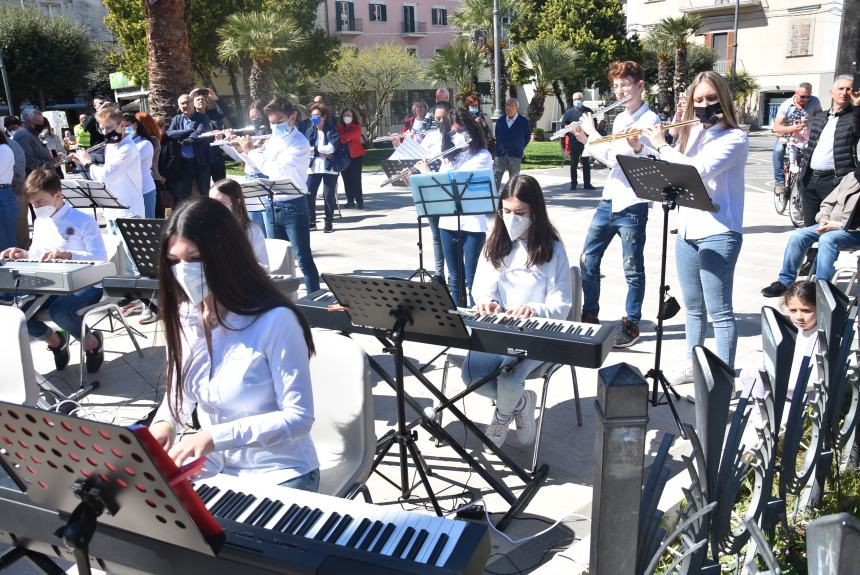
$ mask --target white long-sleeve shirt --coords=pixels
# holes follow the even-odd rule
[[[266,482],[279,483],[319,468],[316,452],[309,433],[314,420],[313,394],[311,385],[308,352],[296,313],[285,307],[274,308],[256,316],[242,316],[228,312],[223,320],[227,327],[217,325],[211,329],[211,355],[207,344],[200,310],[184,303],[181,312],[184,398],[179,422],[170,415],[168,396],[161,404],[155,418],[180,426],[188,422],[195,405],[201,426],[212,433],[215,451],[210,460],[218,471],[234,475],[264,474]]]
[[[451,162],[446,157],[442,162],[439,171],[441,173],[459,171],[467,171],[488,170],[493,171],[493,157],[487,149],[481,149],[476,154],[467,149],[462,151]],[[483,215],[464,215],[459,217],[460,229],[465,232],[487,232],[487,217]],[[439,218],[439,228],[451,230],[458,230],[458,218],[454,216],[444,216]]]
[[[145,194],[156,190],[156,186],[152,171],[154,149],[151,141],[140,136],[133,139],[138,150],[140,158],[142,190],[143,194]]]
[[[294,128],[285,136],[272,135],[261,147],[239,155],[245,163],[245,170],[247,174],[261,173],[271,180],[289,178],[300,190],[307,191],[307,169],[310,159],[311,148],[308,140],[298,129]],[[276,196],[274,200],[293,200],[294,196]]]
[[[15,161],[13,151],[9,145],[4,144],[0,146],[0,185],[11,185],[13,180],[14,174]]]
[[[504,260],[500,269],[496,269],[488,259],[482,255],[479,260],[472,288],[472,295],[476,304],[496,301],[506,309],[525,304],[531,308],[535,316],[556,319],[566,319],[572,305],[572,286],[569,263],[563,244],[558,241],[554,242],[552,259],[548,262],[535,266],[528,266],[528,249],[526,240],[518,240],[513,243],[511,251]]]
[[[92,164],[89,169],[90,177],[94,180],[104,183],[109,191],[128,209],[104,209],[105,218],[112,219],[131,217],[144,217],[144,212],[142,173],[140,154],[137,147],[131,138],[126,137],[116,144],[107,144],[105,151],[105,161],[103,165]]]
[[[257,261],[265,270],[269,270],[269,263],[266,249],[264,233],[255,222],[249,222],[247,232]]]
[[[97,223],[93,217],[68,205],[64,204],[51,218],[36,218],[33,225],[33,232],[32,243],[28,251],[29,257],[35,259],[41,258],[44,253],[54,250],[70,251],[72,260],[107,261],[107,251]]]
[[[613,213],[618,213],[630,206],[639,203],[651,203],[637,197],[620,167],[616,159],[616,155],[636,155],[625,139],[623,138],[613,142],[594,145],[586,144],[586,150],[597,160],[611,168],[611,172],[603,188],[602,199],[611,201],[611,208]],[[659,118],[644,101],[639,109],[631,115],[626,109],[613,120],[612,134],[617,134],[630,127],[643,128],[661,123]],[[588,139],[591,141],[601,137],[598,133]],[[648,140],[643,138],[643,143]]]
[[[691,128],[686,151],[682,153],[673,147],[663,146],[658,152],[644,144],[640,155],[656,155],[662,160],[694,166],[703,180],[712,202],[720,207],[717,212],[711,212],[683,207],[678,207],[678,238],[695,240],[731,231],[742,233],[745,185],[744,171],[749,149],[748,137],[741,129],[728,129],[722,122],[705,130],[700,123]]]

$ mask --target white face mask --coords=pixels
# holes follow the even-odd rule
[[[351,116],[344,116],[343,119],[343,123],[348,125],[352,123],[353,119]]]
[[[173,275],[182,288],[186,295],[193,305],[199,306],[209,293],[202,262],[178,262],[172,266]]]
[[[521,237],[530,227],[532,222],[530,218],[512,213],[505,213],[503,216],[503,222],[506,228],[511,241],[515,241]]]
[[[34,208],[34,212],[37,219],[47,219],[51,217],[56,212],[56,208],[52,205],[47,205]]]
[[[456,148],[460,149],[464,148],[468,145],[469,141],[469,137],[467,133],[461,132],[456,132],[452,137],[452,143]]]

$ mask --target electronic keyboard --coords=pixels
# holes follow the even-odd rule
[[[0,292],[34,293],[45,294],[70,294],[98,283],[105,277],[117,272],[113,262],[62,260],[2,260],[0,264]]]

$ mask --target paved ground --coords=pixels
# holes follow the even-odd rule
[[[560,370],[552,380],[546,412],[541,460],[550,464],[549,480],[524,513],[505,533],[515,540],[534,534],[560,519],[562,524],[531,541],[513,544],[495,534],[487,573],[579,573],[587,567],[595,419],[593,407],[597,370],[577,369],[583,412],[583,426],[577,428],[569,370]],[[415,212],[407,192],[401,188],[380,188],[381,174],[365,174],[366,210],[343,210],[332,234],[312,233],[312,246],[320,272],[341,273],[357,270],[409,270],[417,267]],[[758,292],[775,278],[791,226],[787,217],[776,215],[771,202],[770,136],[754,134],[747,172],[744,242],[735,276],[735,311],[739,321],[738,368],[754,360],[760,350],[759,310],[766,302]],[[127,424],[145,415],[161,398],[164,349],[154,326],[147,326],[143,360],[137,357],[125,336],[106,338],[107,362],[97,376],[102,388],[87,399],[84,413],[93,418]],[[530,171],[543,184],[551,217],[561,233],[571,260],[576,261],[601,191],[568,190],[568,168]],[[419,433],[419,445],[434,473],[432,481],[444,507],[452,509],[475,497],[483,497],[487,508],[497,520],[506,509],[502,501],[446,447],[436,448],[424,433]],[[662,211],[651,210],[646,248],[647,294],[643,311],[642,341],[629,350],[612,352],[604,365],[627,362],[645,372],[653,366],[655,342],[653,323],[657,309]],[[614,242],[604,257],[601,319],[616,320],[622,316],[625,290],[619,242]],[[683,311],[666,325],[663,369],[672,370],[685,355]],[[393,393],[384,382],[374,381],[375,420],[378,435],[386,433],[395,423]],[[675,430],[667,407],[651,409],[647,447],[648,463],[664,434]],[[35,345],[34,358],[37,368],[59,385],[76,381],[76,349],[73,345],[73,364],[63,373],[51,373],[51,355],[40,345]],[[368,481],[375,502],[395,505],[399,493],[377,475]],[[476,423],[487,423],[493,411],[490,402],[479,397],[465,399],[465,411]],[[422,363],[435,356],[437,348],[407,343],[407,355]],[[358,336],[367,352],[389,368],[392,363],[374,339]],[[668,283],[680,300],[674,260],[674,236],[669,236]],[[492,457],[486,460],[517,493],[521,485]],[[407,378],[407,391],[428,406],[430,399],[415,381]],[[508,446],[511,456],[524,466],[530,465],[531,451]],[[404,508],[423,508],[427,503],[420,488]],[[682,401],[678,408],[684,421],[694,420],[692,405]],[[463,426],[446,418],[446,430],[463,439]],[[429,372],[430,380],[440,382],[442,361],[437,360]],[[396,461],[392,454],[382,465],[383,472],[395,474]],[[593,183],[600,187],[608,170],[594,170]],[[458,373],[454,370],[450,389],[462,389]],[[426,267],[433,267],[428,232],[424,236],[428,241]],[[675,452],[683,452],[689,447],[678,441]],[[540,391],[537,381],[528,386]]]

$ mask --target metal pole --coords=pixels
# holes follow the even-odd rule
[[[738,34],[738,24],[740,0],[736,0],[735,6],[734,17],[733,52],[731,74],[731,90],[733,98],[735,96],[736,80],[737,48],[738,44],[737,38]]]
[[[502,117],[502,113],[501,80],[500,82],[501,62],[500,31],[499,12],[500,14],[500,0],[493,0],[493,35],[494,57],[494,68],[495,108],[491,119],[495,121]]]
[[[0,50],[0,75],[2,75],[2,80],[10,116],[15,116],[14,106],[12,98],[6,69],[2,50]]]

